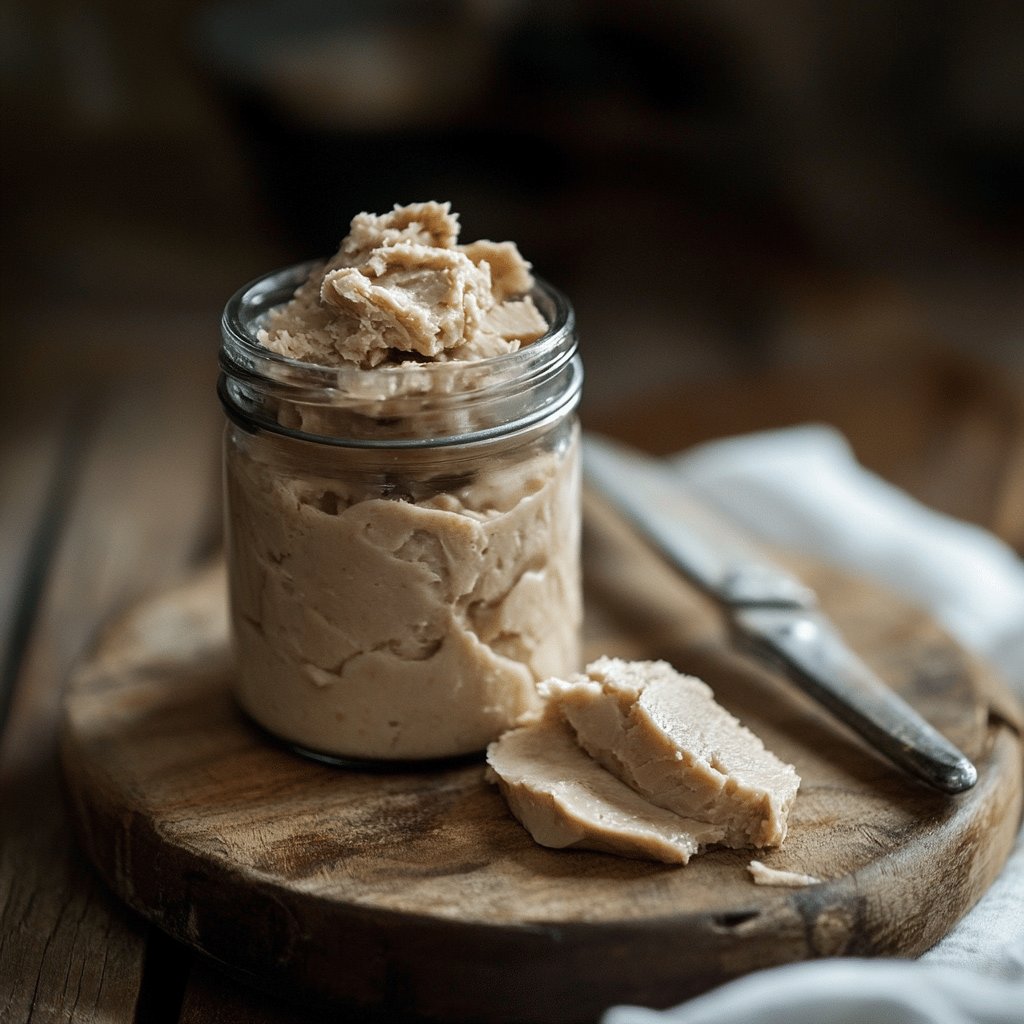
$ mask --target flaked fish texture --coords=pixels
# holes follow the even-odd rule
[[[414,362],[471,362],[513,352],[545,335],[548,325],[528,294],[534,285],[531,267],[513,242],[481,240],[459,245],[459,219],[447,203],[430,202],[397,206],[383,214],[361,213],[355,216],[338,252],[325,264],[317,265],[289,302],[272,310],[257,335],[261,345],[284,356],[319,365],[369,368]]]
[[[634,662],[603,657],[567,681],[553,679],[541,684],[542,695],[562,714],[571,727],[580,746],[602,766],[656,806],[721,827],[724,833],[721,842],[730,847],[768,847],[780,845],[786,837],[789,812],[801,781],[794,768],[766,749],[762,741],[715,701],[711,689],[696,677],[681,674],[665,661]]]
[[[687,819],[650,803],[598,764],[578,745],[568,725],[557,714],[547,714],[535,723],[508,732],[488,747],[489,780],[497,783],[513,814],[540,845],[556,848],[581,848],[683,865],[707,845],[720,841],[722,829],[708,823]]]
[[[715,701],[711,689],[698,678],[681,674],[664,661],[633,662],[604,657],[588,665],[586,672],[566,679],[550,678],[538,687],[545,702],[543,712],[488,747],[489,780],[498,784],[512,812],[542,846],[577,847],[683,864],[708,846],[761,847],[780,846],[786,836],[788,816],[800,782],[795,769],[766,749],[762,741]]]

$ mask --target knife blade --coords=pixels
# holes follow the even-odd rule
[[[687,578],[719,604],[744,648],[772,667],[783,670],[788,677],[899,768],[939,790],[952,794],[967,790],[977,782],[977,771],[968,757],[905,702],[847,645],[841,634],[818,607],[816,595],[795,576],[765,557],[750,540],[686,491],[664,462],[590,433],[583,444],[583,469],[586,482],[610,503]]]

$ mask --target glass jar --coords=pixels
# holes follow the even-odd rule
[[[579,428],[576,415],[583,375],[571,306],[557,290],[538,282],[531,296],[551,327],[544,336],[519,351],[473,362],[409,363],[371,369],[312,366],[260,346],[256,334],[268,309],[288,300],[313,267],[308,263],[268,275],[238,291],[224,309],[219,392],[228,417],[224,445],[226,539],[236,696],[245,711],[266,729],[306,753],[342,759],[431,760],[479,751],[539,702],[535,684],[544,677],[578,671],[581,622]]]

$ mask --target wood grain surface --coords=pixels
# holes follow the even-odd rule
[[[53,377],[82,371],[43,352],[37,358],[48,368],[44,386],[16,394],[3,408],[22,414],[4,440],[22,443],[1,461],[0,493],[20,512],[21,530],[4,517],[3,547],[14,543],[23,561],[4,661],[4,689],[11,699],[0,743],[0,1020],[14,1024],[71,1020],[130,1021],[143,1004],[140,997],[147,968],[147,924],[112,897],[73,841],[57,763],[57,730],[64,680],[103,621],[159,582],[182,576],[197,549],[208,545],[218,412],[214,400],[196,409],[196,375],[183,362],[154,377],[136,371],[125,388],[108,394],[97,378],[90,402],[75,402]],[[191,409],[172,432],[166,426],[185,408]]]
[[[389,1021],[413,1017],[443,1021],[585,1021],[617,1001],[665,1006],[757,967],[827,955],[915,955],[930,946],[977,900],[1005,860],[1021,815],[1021,752],[1018,733],[1007,724],[1019,714],[998,683],[922,615],[882,591],[818,566],[799,566],[859,651],[918,709],[977,761],[981,781],[972,792],[950,800],[903,778],[788,685],[731,651],[714,612],[602,507],[589,503],[585,544],[588,653],[663,658],[710,681],[720,699],[796,766],[804,780],[785,847],[760,858],[771,866],[815,874],[824,884],[797,890],[754,887],[745,869],[750,853],[715,849],[682,869],[588,852],[551,851],[537,846],[509,814],[478,759],[447,766],[360,771],[311,763],[278,746],[245,719],[230,698],[223,577],[219,566],[137,607],[117,623],[71,682],[62,743],[66,780],[85,849],[117,894],[162,928],[250,981],[309,1004],[325,1004]],[[202,981],[192,980],[191,995],[201,1001]]]

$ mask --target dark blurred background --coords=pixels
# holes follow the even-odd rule
[[[80,0],[15,1],[0,8],[3,90],[3,306],[12,355],[74,362],[123,347],[200,346],[216,352],[218,309],[235,286],[273,266],[333,250],[355,211],[428,198],[447,199],[462,213],[463,237],[514,238],[539,273],[568,291],[578,310],[588,362],[588,408],[622,407],[650,388],[782,368],[900,365],[907,352],[954,352],[1016,371],[1024,364],[1024,7],[1018,0],[962,2],[656,0],[381,0],[373,3]]]

